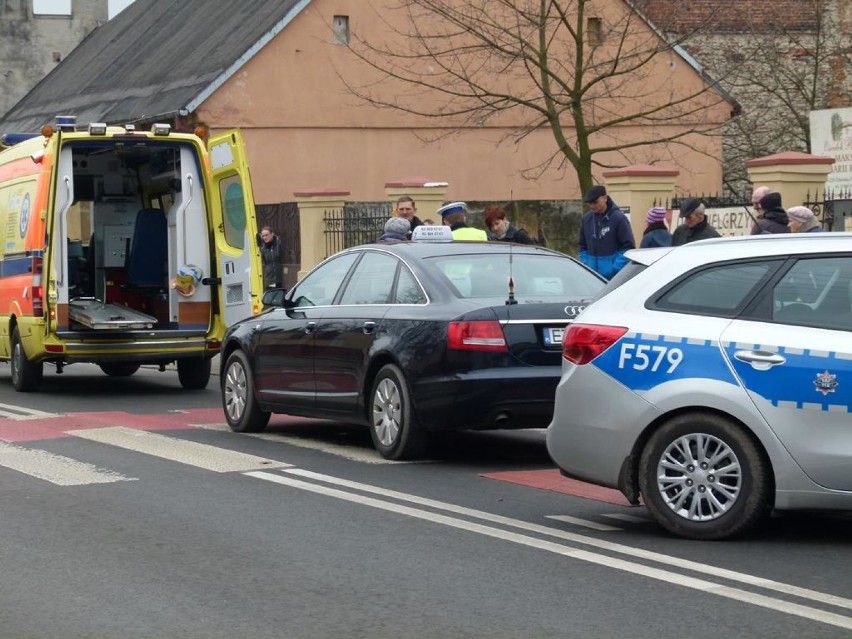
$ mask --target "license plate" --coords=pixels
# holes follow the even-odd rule
[[[545,345],[550,346],[561,345],[563,340],[564,330],[564,326],[559,328],[545,328],[543,333]]]

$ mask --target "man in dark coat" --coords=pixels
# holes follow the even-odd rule
[[[760,201],[760,207],[763,213],[762,217],[757,220],[751,232],[752,235],[765,234],[790,233],[789,220],[786,210],[783,208],[781,194],[776,192],[770,192],[762,197]]]
[[[680,217],[684,219],[684,223],[678,226],[674,232],[672,238],[672,246],[678,246],[704,239],[720,237],[720,233],[707,222],[705,215],[705,205],[695,198],[690,198],[685,201],[682,206],[680,212]]]
[[[417,211],[416,204],[412,197],[404,195],[398,198],[396,211],[398,217],[408,221],[410,229],[408,235],[409,239],[413,230],[424,223],[416,215]]]

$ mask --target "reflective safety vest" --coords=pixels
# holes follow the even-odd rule
[[[480,229],[469,227],[461,227],[452,231],[453,240],[464,240],[483,241],[487,241],[488,239],[486,232]]]

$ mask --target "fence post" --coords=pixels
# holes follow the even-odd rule
[[[417,217],[422,220],[431,218],[437,224],[441,225],[441,219],[435,219],[435,212],[444,204],[448,187],[448,182],[433,181],[424,178],[414,177],[385,183],[385,192],[392,205],[392,212],[396,209],[397,200],[400,196],[408,195],[414,200],[417,211]]]
[[[628,212],[635,243],[639,247],[645,226],[645,215],[656,201],[666,201],[670,199],[679,173],[678,170],[649,165],[635,165],[603,172],[607,192],[621,209]]]
[[[809,193],[819,193],[823,192],[827,178],[835,161],[833,157],[818,156],[800,152],[785,152],[746,161],[747,174],[754,187],[767,185],[771,190],[781,194],[783,206],[787,208],[804,204]]]
[[[324,218],[327,211],[336,211],[341,217],[345,199],[351,192],[337,189],[311,189],[293,192],[299,208],[301,262],[298,276],[299,280],[318,263],[327,257],[325,253]]]

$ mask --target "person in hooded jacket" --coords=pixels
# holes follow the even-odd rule
[[[704,204],[695,198],[689,198],[682,204],[679,216],[685,220],[674,232],[672,238],[672,246],[678,246],[705,239],[720,237],[718,231],[706,220]]]
[[[763,234],[767,234],[790,233],[788,214],[782,205],[781,193],[771,192],[762,197],[760,201],[760,205],[763,215],[757,221],[751,232],[752,235]]]
[[[642,239],[640,243],[640,248],[665,247],[671,246],[672,242],[672,235],[669,231],[665,223],[666,213],[666,209],[662,207],[653,207],[646,213],[646,220],[647,226],[643,233]]]
[[[402,217],[391,217],[385,222],[383,234],[378,238],[377,242],[382,243],[408,240],[411,227],[410,222],[406,219]]]
[[[629,262],[624,254],[627,250],[635,248],[635,242],[628,218],[607,194],[604,185],[595,185],[588,190],[584,198],[590,209],[581,219],[579,234],[579,256],[582,263],[591,268],[609,280]]]

